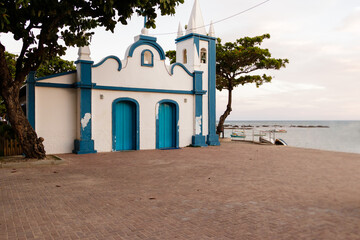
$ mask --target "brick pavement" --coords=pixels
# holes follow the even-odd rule
[[[221,147],[189,148],[177,150],[156,150],[129,152],[105,153],[86,155],[60,155],[67,161],[62,165],[16,169],[0,169],[0,239],[170,239],[360,239],[360,155],[285,147],[256,145],[230,142],[223,143]]]

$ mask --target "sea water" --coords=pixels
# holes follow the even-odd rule
[[[325,150],[355,153],[360,153],[360,121],[226,121],[224,125],[237,126],[253,126],[254,131],[265,130],[282,129],[288,131],[285,133],[275,133],[277,138],[281,138],[290,146]],[[246,140],[252,140],[252,130],[246,130]],[[233,129],[225,129],[225,137],[230,137]],[[260,137],[253,137],[258,139]]]

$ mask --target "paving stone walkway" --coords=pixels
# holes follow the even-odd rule
[[[131,239],[287,239],[360,239],[360,155],[276,146],[268,146],[229,142],[219,147],[187,148],[176,150],[157,150],[76,155],[70,154],[60,155],[67,163],[56,166],[45,166],[16,169],[0,169],[0,239]]]

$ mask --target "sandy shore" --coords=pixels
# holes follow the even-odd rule
[[[360,239],[360,155],[289,147],[260,145],[237,142],[223,142],[221,147],[191,148],[164,151],[158,150],[78,155],[69,154],[60,156],[67,162],[62,165],[19,169],[15,172],[10,169],[0,169],[0,239],[270,239]]]

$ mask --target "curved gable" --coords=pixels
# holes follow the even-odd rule
[[[109,56],[108,56],[103,59],[98,63],[93,65],[92,67],[94,68],[98,67],[108,60],[109,59],[115,59],[113,60],[117,61],[118,65],[118,69],[116,70],[120,71],[122,69],[122,65],[121,61],[117,56],[111,55]]]
[[[148,45],[154,48],[159,54],[161,60],[165,60],[165,53],[161,46],[157,43],[156,42],[156,38],[142,35],[140,35],[138,41],[137,41],[130,46],[129,50],[127,55],[131,57],[132,57],[134,52],[137,47],[144,45]]]
[[[170,68],[171,74],[172,76],[174,73],[174,67],[178,66],[182,68],[189,76],[193,77],[193,74],[181,63],[177,62],[172,65],[171,66],[171,70]]]

